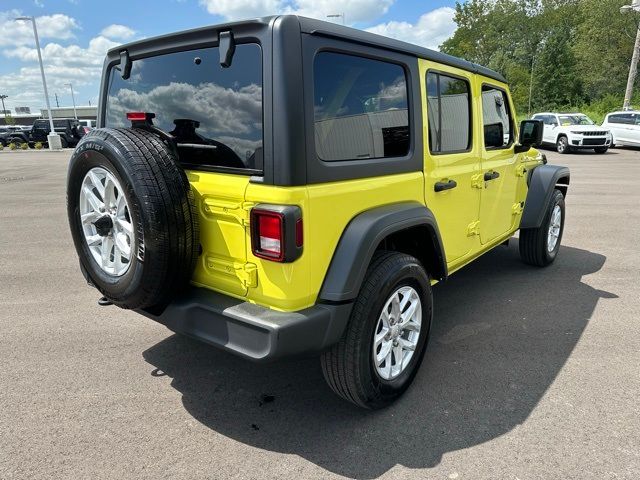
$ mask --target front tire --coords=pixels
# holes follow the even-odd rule
[[[564,228],[565,210],[565,204],[564,197],[561,191],[555,189],[548,207],[543,221],[541,226],[537,228],[525,229],[520,229],[519,247],[520,255],[523,262],[535,266],[543,267],[553,263],[558,253],[560,246]]]
[[[377,409],[388,405],[402,395],[414,379],[425,352],[432,319],[432,295],[429,277],[417,258],[401,253],[384,251],[376,254],[369,267],[360,292],[354,305],[349,322],[340,341],[321,356],[321,363],[324,376],[332,390],[344,399],[364,408]]]
[[[563,154],[567,154],[571,152],[571,148],[569,144],[568,140],[566,136],[560,136],[557,140],[556,145],[556,149],[558,153]]]

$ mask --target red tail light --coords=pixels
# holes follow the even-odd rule
[[[151,119],[155,118],[155,114],[150,112],[127,112],[126,115],[127,119],[133,123],[144,122],[150,125],[153,123]]]
[[[128,112],[126,115],[128,120],[133,121],[145,121],[146,119],[146,113],[144,112]]]
[[[283,228],[283,214],[260,211],[255,214],[258,222],[257,228],[257,232],[259,243],[259,247],[256,253],[260,256],[279,261],[283,260],[283,239],[284,235]]]
[[[302,252],[303,241],[302,232],[303,227],[300,209],[294,206],[283,206],[261,205],[251,210],[251,228],[252,252],[257,257],[279,262],[291,262],[298,258]]]

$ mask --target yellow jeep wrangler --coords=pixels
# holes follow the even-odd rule
[[[361,407],[378,408],[391,403],[409,386],[424,356],[433,314],[431,286],[519,232],[520,252],[525,263],[544,267],[554,261],[560,247],[569,169],[547,165],[544,157],[533,148],[541,142],[542,124],[532,119],[518,126],[506,81],[499,73],[451,56],[373,34],[307,18],[285,15],[213,26],[139,41],[110,50],[104,63],[97,129],[84,136],[71,158],[68,174],[68,217],[82,272],[89,283],[101,292],[100,303],[132,309],[179,332],[256,361],[312,352],[319,352],[326,381],[337,394]]]

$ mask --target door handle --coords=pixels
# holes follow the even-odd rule
[[[501,175],[497,172],[495,171],[491,171],[489,172],[485,172],[484,175],[484,181],[490,181],[498,178]]]
[[[434,188],[434,192],[439,192],[452,189],[457,187],[457,182],[453,180],[450,180],[446,182],[439,182],[435,183]]]

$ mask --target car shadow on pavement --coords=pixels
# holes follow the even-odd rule
[[[597,290],[583,282],[583,277],[601,269],[607,257],[577,248],[563,247],[555,264],[543,270],[521,264],[517,254],[517,240],[512,240],[512,246],[497,248],[434,288],[435,318],[428,351],[414,384],[396,404],[382,411],[363,411],[339,399],[325,385],[317,358],[294,359],[265,365],[254,364],[182,336],[173,335],[143,352],[144,359],[154,367],[153,375],[170,375],[172,387],[182,393],[184,407],[199,422],[221,434],[248,445],[272,451],[298,455],[331,472],[354,478],[375,478],[398,464],[411,468],[425,468],[437,465],[444,453],[477,445],[504,434],[525,421],[559,373],[581,336],[600,298],[617,298],[614,294]]]

